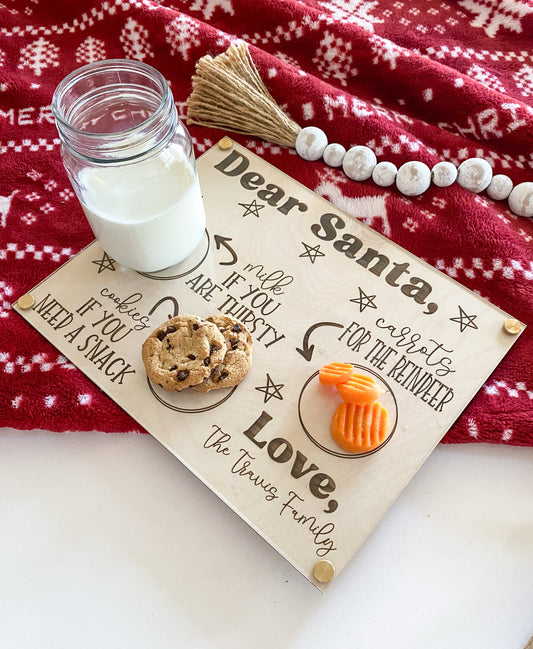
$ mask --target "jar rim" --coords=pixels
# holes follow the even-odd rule
[[[98,139],[102,137],[102,133],[78,129],[63,118],[63,113],[59,108],[60,99],[68,89],[72,87],[89,72],[122,69],[137,71],[145,74],[156,81],[161,91],[161,102],[150,116],[138,124],[126,129],[106,133],[106,139],[117,140],[132,132],[157,120],[165,109],[171,95],[168,84],[162,74],[154,67],[141,61],[130,59],[104,59],[99,61],[88,63],[72,71],[59,82],[53,94],[51,105],[52,114],[59,125],[74,134],[78,134],[90,139]]]

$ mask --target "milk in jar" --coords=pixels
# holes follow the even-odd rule
[[[124,266],[143,272],[150,272],[170,267],[191,254],[198,244],[205,229],[205,215],[199,182],[195,169],[188,162],[177,147],[170,146],[158,155],[131,166],[88,168],[81,171],[79,177],[81,205],[97,240],[111,258],[119,260]]]

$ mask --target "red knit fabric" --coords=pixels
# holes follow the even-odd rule
[[[485,157],[497,173],[507,173],[515,183],[533,179],[533,5],[527,0],[177,0],[68,0],[5,1],[0,10],[0,323],[0,425],[23,429],[133,431],[140,427],[11,309],[11,303],[92,240],[92,235],[63,170],[50,104],[55,86],[69,72],[85,63],[106,58],[135,58],[154,65],[168,78],[182,118],[196,60],[207,53],[217,55],[235,38],[245,39],[270,91],[299,124],[320,126],[331,140],[345,145],[364,144],[374,149],[379,159],[401,164],[415,158],[431,165],[444,158],[457,164],[469,157]],[[363,198],[383,196],[387,218],[364,217],[367,224],[526,323],[533,324],[533,219],[513,216],[505,205],[455,186],[447,189],[431,188],[419,198],[407,199],[394,190],[381,190],[370,181],[358,184],[320,163],[305,163],[288,150],[239,135],[235,139],[357,218]],[[486,442],[533,446],[533,331],[529,327],[446,436],[446,442]],[[199,127],[190,127],[198,155],[215,143],[222,133]]]

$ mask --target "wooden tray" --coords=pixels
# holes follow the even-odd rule
[[[123,269],[94,242],[33,289],[34,306],[14,307],[72,362],[157,439],[315,585],[325,591],[333,574],[337,576],[445,433],[516,340],[524,325],[514,322],[518,334],[508,333],[510,316],[340,210],[244,148],[236,144],[227,150],[215,145],[199,159],[198,164],[208,223],[204,239],[190,258],[175,267],[157,274],[141,274]],[[247,324],[254,338],[254,362],[248,375],[238,387],[201,394],[196,392],[168,393],[147,381],[140,352],[143,341],[161,322],[179,313],[193,313],[203,317],[219,312],[229,313]],[[353,363],[359,372],[374,376],[385,392],[380,399],[388,408],[392,423],[390,435],[379,450],[362,456],[345,452],[330,438],[329,421],[340,400],[333,389],[318,384],[319,367],[333,359]]]

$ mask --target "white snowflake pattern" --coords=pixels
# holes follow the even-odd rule
[[[333,78],[338,80],[342,86],[346,86],[348,75],[353,76],[357,75],[357,70],[352,67],[353,59],[351,53],[352,43],[344,40],[329,31],[325,31],[323,39],[320,41],[316,56],[311,60],[317,65],[317,69],[323,74],[325,78]]]
[[[300,73],[302,73],[301,66],[297,59],[283,52],[279,51],[275,53],[277,57],[278,58],[282,60],[286,63],[298,69]]]
[[[405,221],[401,225],[410,232],[415,233],[419,226],[419,224],[411,217],[407,217]]]
[[[471,21],[471,25],[476,28],[482,28],[489,37],[494,38],[500,28],[505,28],[518,33],[522,33],[522,27],[521,20],[527,15],[533,12],[533,6],[526,0],[461,0],[458,4],[477,16]]]
[[[440,197],[434,196],[431,201],[431,204],[436,207],[442,210],[444,210],[447,206],[447,201],[444,199]]]
[[[55,180],[51,179],[44,184],[44,188],[48,191],[52,191],[57,188],[57,183]]]
[[[66,188],[60,192],[59,195],[62,200],[63,201],[67,201],[74,197],[74,193],[71,189],[67,188]]]
[[[170,45],[172,53],[180,55],[185,61],[189,61],[191,48],[198,47],[201,43],[198,37],[199,31],[198,23],[184,14],[181,14],[164,27],[167,35],[166,41]]]
[[[42,176],[42,173],[39,172],[33,169],[27,173],[27,176],[31,179],[35,181],[39,180]]]
[[[13,294],[13,289],[11,286],[0,280],[0,318],[4,318],[8,317],[11,309],[11,305]]]
[[[520,70],[513,75],[513,78],[517,86],[521,93],[525,97],[529,97],[533,95],[533,68],[528,65],[523,65]]]
[[[126,22],[119,39],[122,44],[125,54],[133,59],[143,61],[149,57],[153,58],[154,54],[149,41],[150,37],[148,30],[130,16]]]
[[[467,71],[466,74],[470,77],[478,81],[483,85],[493,90],[505,93],[506,92],[505,88],[498,77],[477,64],[473,64]]]
[[[105,43],[101,40],[95,38],[91,36],[89,36],[80,44],[75,53],[76,62],[80,64],[86,63],[90,63],[105,59],[106,55]]]
[[[380,64],[380,62],[388,63],[391,69],[392,70],[396,69],[398,56],[407,57],[410,55],[409,51],[398,46],[391,41],[374,34],[371,40],[372,42],[372,51],[374,55],[373,62],[375,64]]]
[[[25,195],[25,199],[30,202],[33,202],[40,199],[40,194],[36,193],[37,192],[32,192],[30,193]]]
[[[385,22],[372,14],[378,4],[377,0],[323,0],[319,3],[323,8],[329,11],[334,19],[339,21],[357,25],[368,31],[374,31],[374,24]]]
[[[217,7],[233,16],[234,12],[231,0],[196,0],[189,8],[193,11],[201,11],[206,19],[210,19],[215,11]]]
[[[34,213],[30,212],[28,212],[23,217],[22,215],[21,220],[28,225],[30,225],[36,222],[37,221],[37,217]]]
[[[19,69],[28,68],[33,71],[36,76],[40,76],[43,70],[49,67],[58,67],[59,63],[58,58],[59,48],[42,37],[36,40],[21,49],[21,54],[18,67]]]
[[[46,203],[46,204],[42,206],[39,208],[44,214],[48,214],[55,210],[55,209],[50,203]]]

